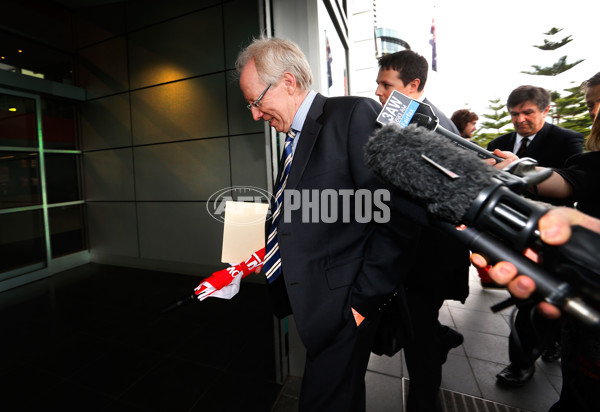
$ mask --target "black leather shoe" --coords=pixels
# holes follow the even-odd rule
[[[442,363],[446,362],[448,353],[450,350],[459,346],[465,341],[463,335],[451,328],[443,325],[444,333],[440,337],[441,343],[443,347],[442,350]]]
[[[443,345],[449,349],[455,348],[459,346],[464,342],[464,338],[462,334],[453,329],[449,327],[445,326],[445,332],[441,337]]]
[[[552,346],[548,348],[543,351],[541,356],[544,361],[549,362],[557,361],[561,356],[561,347],[559,343],[555,342]]]
[[[511,364],[505,368],[499,373],[496,376],[498,381],[506,385],[513,386],[522,386],[528,382],[533,376],[535,372],[535,366],[533,365],[529,367],[523,368]]]

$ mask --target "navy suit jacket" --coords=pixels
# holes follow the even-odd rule
[[[537,160],[538,164],[543,167],[560,168],[564,167],[567,159],[576,154],[580,154],[583,150],[583,134],[559,127],[546,122],[542,128],[536,135],[525,151],[523,157],[530,157]],[[516,133],[514,131],[498,137],[492,140],[487,146],[488,150],[492,151],[496,149],[513,152],[516,139]]]
[[[469,292],[468,282],[470,263],[470,252],[467,246],[459,242],[452,236],[436,228],[427,226],[422,229],[419,245],[415,251],[417,264],[406,282],[409,293],[416,293],[422,295],[427,295],[437,300],[443,300],[450,299],[464,302],[468,296]],[[454,123],[441,111],[426,98],[422,101],[429,105],[438,119],[439,126],[460,136],[459,132]],[[439,264],[431,264],[432,255]]]
[[[522,157],[530,157],[537,161],[539,166],[554,168],[561,168],[565,167],[567,159],[576,154],[581,154],[583,150],[583,134],[569,130],[546,122],[527,147]],[[492,140],[487,146],[488,150],[492,151],[498,149],[505,151],[514,151],[514,147],[516,140],[516,133],[514,131],[498,137]],[[526,193],[526,196],[538,200],[556,205],[573,206],[573,201],[566,199],[549,198]]]
[[[293,208],[285,204],[278,225],[278,237],[283,274],[268,286],[275,314],[281,318],[293,312],[299,334],[309,354],[321,351],[352,318],[352,307],[368,319],[379,312],[379,308],[413,266],[413,249],[420,230],[413,222],[397,217],[388,225],[373,222],[360,223],[355,220],[352,206],[349,223],[342,220],[342,201],[337,204],[338,218],[334,223],[317,222],[311,223],[303,222],[302,208]],[[294,155],[285,191],[298,190],[303,196],[315,190],[319,193],[327,189],[367,190],[372,191],[387,187],[366,167],[364,149],[367,140],[377,128],[376,118],[382,107],[372,99],[348,96],[327,98],[317,93],[306,119]]]
[[[460,133],[457,128],[455,124],[441,111],[426,98],[422,101],[432,107],[434,113],[438,118],[439,125],[445,129],[450,131],[460,136]]]

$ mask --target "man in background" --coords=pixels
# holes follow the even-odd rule
[[[416,266],[406,280],[406,293],[413,331],[413,339],[404,349],[404,353],[410,380],[407,408],[409,412],[426,411],[442,412],[439,391],[443,365],[450,350],[461,345],[464,339],[461,334],[449,327],[441,324],[438,319],[440,309],[447,298],[464,302],[468,295],[469,250],[444,233],[433,228],[423,229],[417,249],[417,261],[432,262],[431,256],[433,251],[436,264]],[[414,100],[428,104],[438,118],[440,125],[446,129],[458,134],[456,126],[423,95],[429,67],[426,59],[413,51],[406,50],[380,57],[376,94],[383,105],[395,89]]]
[[[586,104],[588,108],[589,113],[592,120],[594,119],[597,113],[600,106],[600,71],[593,76],[585,82],[584,86],[585,90],[585,94]]]
[[[525,85],[518,87],[512,91],[507,100],[507,106],[515,131],[500,136],[492,140],[488,145],[488,150],[492,151],[496,149],[513,152],[519,157],[530,157],[536,160],[539,166],[557,168],[563,167],[567,159],[575,154],[581,153],[583,149],[583,135],[579,133],[548,123],[546,118],[550,109],[550,93],[541,87]]]
[[[513,152],[519,157],[529,157],[535,159],[541,167],[563,168],[569,156],[583,152],[583,135],[546,122],[546,118],[550,109],[550,95],[548,91],[540,87],[525,85],[518,87],[511,92],[507,100],[507,106],[515,131],[497,137],[488,144],[488,150],[492,151],[496,149]],[[539,342],[530,326],[529,315],[534,306],[533,302],[528,301],[519,303],[514,328],[509,337],[509,353],[510,365],[497,374],[498,382],[511,386],[521,386],[531,380],[535,371],[535,361],[545,349],[544,360],[557,360],[560,356],[560,345],[556,342]],[[556,330],[557,340],[560,327],[558,322],[547,321],[547,328]],[[566,203],[562,200],[539,197],[538,200],[559,205]]]

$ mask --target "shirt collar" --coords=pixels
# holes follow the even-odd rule
[[[314,100],[317,92],[311,89],[304,99],[301,105],[297,111],[294,118],[292,123],[291,128],[299,132],[301,131],[307,116],[309,110]]]
[[[516,136],[516,143],[518,143],[522,141],[525,137],[524,137],[517,133]],[[531,142],[533,140],[537,133],[532,135],[531,135],[526,138]]]

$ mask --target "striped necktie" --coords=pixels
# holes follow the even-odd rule
[[[274,211],[271,217],[272,221],[270,230],[266,245],[263,269],[269,283],[272,283],[281,273],[281,262],[277,234],[277,227],[281,211],[284,198],[283,194],[289,174],[293,155],[292,150],[292,146],[293,140],[296,134],[295,130],[290,130],[287,135],[284,146],[282,171],[278,182],[274,205]]]
[[[519,149],[518,149],[516,154],[518,157],[522,157],[528,145],[529,139],[526,137],[521,140],[521,141]]]

